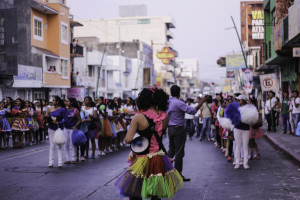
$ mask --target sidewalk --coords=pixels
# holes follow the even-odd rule
[[[281,134],[281,133],[283,130],[283,126],[280,126],[280,124],[277,128],[277,132],[268,132],[267,133],[266,128],[264,125],[262,128],[265,138],[266,138],[278,148],[291,156],[297,163],[300,167],[300,137],[298,137],[294,135],[285,134]]]

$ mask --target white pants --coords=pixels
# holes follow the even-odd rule
[[[235,159],[235,163],[238,164],[240,163],[241,153],[241,149],[243,145],[243,150],[244,156],[243,154],[244,160],[244,164],[248,164],[248,150],[250,135],[250,130],[244,130],[236,129],[235,127],[234,131],[235,145],[236,143],[234,154]]]
[[[48,133],[50,146],[49,157],[49,164],[53,165],[54,159],[54,154],[56,146],[57,146],[58,162],[58,164],[63,164],[62,153],[62,145],[55,145],[57,144],[53,143],[53,139],[55,131],[51,129],[48,129]]]
[[[66,161],[76,161],[76,153],[77,155],[76,148],[77,147],[72,144],[72,135],[73,131],[72,129],[68,129],[64,128],[64,133],[66,140],[64,147],[66,159]]]

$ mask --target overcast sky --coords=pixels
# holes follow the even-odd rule
[[[228,53],[233,52],[239,52],[240,48],[237,36],[234,29],[224,30],[225,28],[234,27],[230,16],[234,16],[233,17],[240,34],[240,0],[213,0],[209,1],[199,0],[83,0],[68,0],[67,4],[70,8],[71,15],[72,13],[75,19],[113,18],[118,16],[118,6],[121,5],[147,4],[147,12],[148,16],[162,16],[171,15],[175,21],[176,28],[172,30],[175,38],[171,41],[174,47],[179,53],[179,58],[198,58],[200,63],[200,79],[206,81],[214,81],[220,83],[224,83],[225,69],[217,66],[216,61],[220,56],[224,56]]]

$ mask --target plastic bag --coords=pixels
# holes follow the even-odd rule
[[[72,141],[73,145],[77,146],[81,146],[85,144],[87,141],[87,139],[84,133],[80,130],[75,130],[74,132],[73,130],[72,137]]]
[[[295,135],[298,136],[300,136],[300,122],[298,122],[296,132],[295,130]]]
[[[58,144],[56,145],[61,145],[65,144],[65,137],[62,130],[59,128],[55,131],[53,138],[53,143]]]

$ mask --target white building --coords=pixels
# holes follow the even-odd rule
[[[177,59],[176,61],[179,67],[176,70],[176,74],[178,74],[177,78],[182,89],[181,91],[182,93],[182,97],[194,97],[199,95],[200,94],[199,81],[200,73],[200,69],[199,60],[197,59]]]
[[[138,40],[144,42],[149,45],[153,47],[153,62],[155,70],[158,74],[161,74],[161,87],[166,88],[172,83],[174,82],[174,66],[167,66],[161,62],[162,61],[156,57],[157,53],[161,51],[164,46],[169,47],[175,54],[175,56],[179,56],[177,52],[170,41],[173,37],[173,34],[170,29],[175,27],[174,22],[171,16],[160,16],[156,17],[145,16],[141,17],[127,17],[117,18],[82,20],[78,21],[85,26],[81,27],[75,27],[74,32],[75,37],[90,37],[95,36],[101,39],[101,43],[110,42],[130,42]],[[172,80],[173,81],[167,81],[167,79]]]

